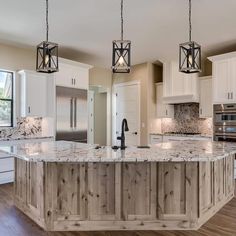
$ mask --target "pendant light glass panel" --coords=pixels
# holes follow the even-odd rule
[[[114,40],[113,43],[113,50],[112,67],[113,73],[129,73],[130,71],[130,55],[131,45],[131,41],[127,40],[126,41],[118,40]]]
[[[197,73],[201,72],[201,46],[195,42],[185,42],[187,43],[180,44],[179,61],[179,68],[180,72],[189,73]]]
[[[44,41],[37,46],[37,51],[36,66],[36,70],[37,72],[48,73],[53,73],[59,71],[58,60],[58,44],[54,43],[48,41],[49,30],[48,17],[48,0],[46,0],[46,41]]]

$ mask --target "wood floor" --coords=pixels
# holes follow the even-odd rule
[[[230,202],[211,219],[198,231],[137,231],[117,232],[119,231],[111,232],[84,232],[80,233],[72,232],[45,232],[27,217],[13,206],[12,193],[13,187],[12,184],[0,185],[0,236],[236,236],[236,197]]]

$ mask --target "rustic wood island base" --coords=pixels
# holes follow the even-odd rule
[[[230,154],[218,160],[201,162],[106,162],[85,162],[79,163],[57,162],[34,162],[15,158],[15,205],[40,226],[48,231],[71,231],[126,230],[160,230],[197,229],[218,211],[224,205],[233,198],[234,192],[233,167],[234,155]]]

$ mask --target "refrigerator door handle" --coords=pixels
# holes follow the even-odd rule
[[[74,101],[74,126],[76,129],[77,125],[77,98],[75,98]]]
[[[71,98],[70,101],[70,127],[73,128],[73,98]]]

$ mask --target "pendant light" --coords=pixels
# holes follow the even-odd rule
[[[49,36],[49,32],[48,13],[48,0],[46,0],[46,41],[44,41],[37,46],[37,51],[36,66],[36,70],[37,72],[48,73],[53,73],[58,71],[59,70],[58,63],[58,44],[54,43],[48,41]]]
[[[188,42],[181,44],[180,43],[179,52],[179,71],[185,73],[197,73],[201,72],[201,46],[192,40],[191,34],[192,32],[191,12],[192,8],[191,4],[191,0],[189,0],[189,42]]]
[[[124,40],[123,37],[123,0],[121,0],[121,40],[114,40],[113,42],[113,46],[112,65],[112,69],[113,73],[128,73],[130,72],[131,62],[131,41],[129,40]]]

